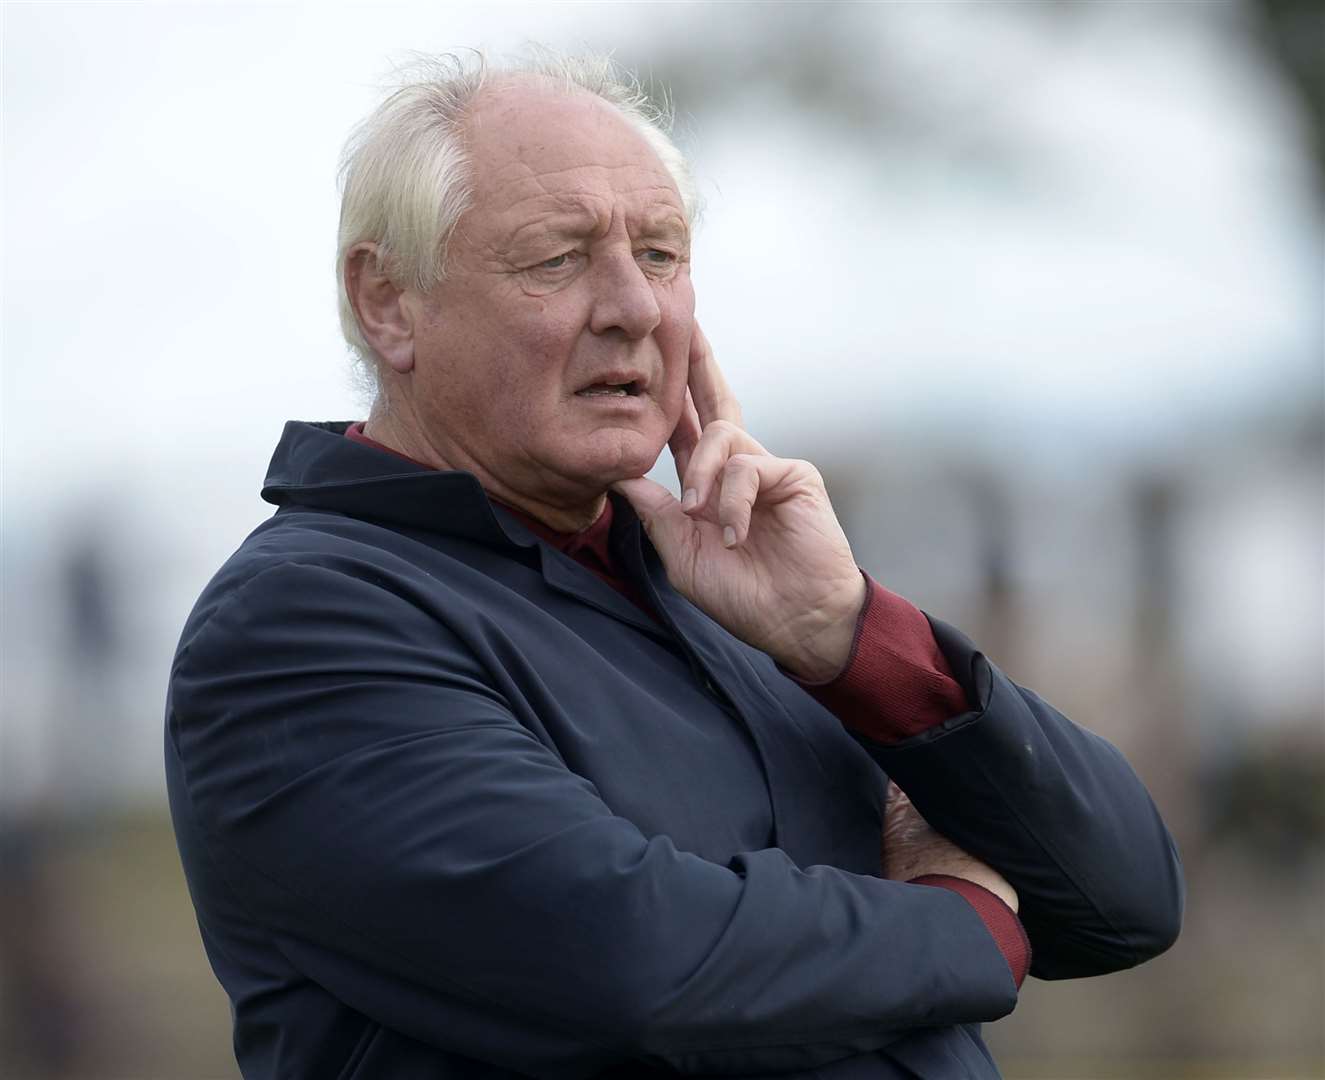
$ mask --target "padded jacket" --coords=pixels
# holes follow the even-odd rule
[[[858,740],[765,656],[732,637],[673,590],[628,504],[616,502],[612,549],[658,612],[656,620],[491,503],[472,474],[429,470],[342,437],[346,425],[289,423],[262,493],[279,507],[208,583],[186,624],[171,671],[166,720],[166,774],[176,834],[206,951],[233,1005],[235,1051],[245,1077],[345,1080],[735,1074],[824,1078],[997,1077],[979,1028],[1013,1009],[1017,992],[1006,961],[975,911],[955,892],[880,877],[881,805],[890,774],[937,829],[1002,872],[1018,892],[1036,977],[1061,979],[1134,965],[1168,947],[1180,925],[1183,880],[1174,846],[1147,793],[1117,750],[1007,679],[956,630],[931,619],[937,640],[973,709],[897,746]]]

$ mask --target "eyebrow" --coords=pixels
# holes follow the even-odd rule
[[[639,232],[641,236],[688,241],[690,233],[689,224],[682,213],[675,209],[669,207],[647,215]]]
[[[504,246],[509,251],[540,243],[546,240],[578,240],[595,235],[602,231],[603,219],[590,204],[574,199],[559,199],[557,207],[545,216],[520,226],[509,236]],[[645,213],[631,232],[639,239],[663,239],[685,243],[689,238],[689,227],[682,212],[676,208],[664,206]]]

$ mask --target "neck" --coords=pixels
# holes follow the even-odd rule
[[[569,502],[530,495],[503,482],[455,447],[443,449],[422,434],[418,426],[403,421],[394,411],[383,408],[377,402],[363,428],[367,437],[419,463],[438,470],[463,470],[474,474],[490,498],[531,516],[557,532],[576,533],[588,528],[603,514],[607,493],[599,493],[588,500]]]
[[[504,494],[491,490],[484,484],[485,489],[491,498],[508,506],[521,511],[560,533],[579,533],[590,527],[602,516],[606,502],[606,494],[600,495],[591,503],[575,508],[562,507],[523,498],[513,493]]]

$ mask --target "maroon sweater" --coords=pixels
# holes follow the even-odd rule
[[[795,680],[851,730],[880,743],[897,742],[922,732],[970,708],[934,639],[927,620],[920,610],[865,575],[868,590],[847,664],[835,678],[818,684]],[[580,563],[651,616],[656,617],[642,590],[620,572],[608,544],[613,510],[609,499],[601,516],[589,528],[577,533],[560,533],[512,506],[500,504],[542,540]],[[1017,915],[995,893],[964,879],[943,875],[923,875],[910,883],[946,888],[958,893],[976,910],[1003,953],[1019,988],[1030,966],[1030,946]],[[410,461],[414,460],[364,435],[362,422],[348,427],[347,438]]]

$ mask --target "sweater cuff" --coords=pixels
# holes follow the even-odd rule
[[[927,618],[919,609],[866,575],[867,597],[857,622],[854,643],[845,669],[833,679],[822,683],[797,682],[850,730],[882,744],[894,743],[918,734],[970,710],[969,704],[937,644]]]
[[[995,893],[967,879],[946,875],[921,875],[907,883],[945,888],[962,896],[976,911],[993,937],[1012,973],[1016,985],[1019,990],[1029,970],[1031,958],[1031,947],[1024,929],[1016,913]]]

